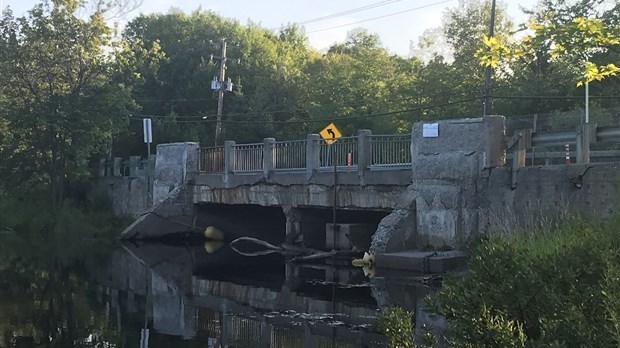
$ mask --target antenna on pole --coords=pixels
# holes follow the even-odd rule
[[[215,133],[215,146],[219,145],[222,129],[222,124],[223,104],[225,91],[232,92],[233,84],[230,78],[225,81],[226,61],[232,58],[226,57],[227,51],[227,44],[224,38],[221,41],[221,56],[210,55],[210,59],[220,61],[219,78],[215,76],[211,83],[211,89],[218,91],[218,100],[217,117]]]

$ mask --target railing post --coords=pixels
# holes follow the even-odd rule
[[[371,166],[372,147],[371,143],[372,139],[372,131],[367,129],[363,129],[358,131],[358,157],[357,161],[358,167],[358,175],[363,176],[365,171]]]
[[[137,171],[140,164],[141,158],[141,156],[130,156],[129,159],[129,177],[137,177]]]
[[[310,134],[307,136],[306,149],[306,170],[307,178],[310,179],[319,168],[320,164],[320,144],[319,146],[320,136],[317,134]]]
[[[235,141],[225,141],[224,146],[224,173],[225,175],[229,175],[233,173],[234,168],[235,164],[235,145],[236,145]]]
[[[203,151],[201,147],[199,146],[197,150],[198,168],[198,173],[202,173],[204,170]]]
[[[273,172],[275,168],[274,160],[275,154],[275,138],[265,138],[263,141],[263,177],[268,180]]]
[[[105,158],[101,158],[99,159],[98,172],[98,176],[101,177],[105,177],[106,175],[106,160]]]
[[[113,167],[113,171],[112,176],[122,176],[121,171],[123,164],[123,159],[120,157],[114,157]]]

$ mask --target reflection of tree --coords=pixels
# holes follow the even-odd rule
[[[102,241],[66,238],[73,233],[50,233],[54,238],[41,238],[41,233],[25,232],[18,236],[11,236],[1,239],[0,255],[0,319],[0,345],[9,347],[23,345],[32,346],[61,347],[118,346],[118,333],[109,325],[104,307],[89,296],[91,292],[89,277],[94,269],[92,259],[103,259],[108,248],[102,247]],[[50,242],[57,239],[63,243]]]

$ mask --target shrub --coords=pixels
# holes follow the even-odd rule
[[[464,347],[543,347],[553,346],[574,347],[595,346],[599,347],[616,346],[620,343],[620,323],[618,319],[620,312],[620,269],[617,265],[620,261],[620,220],[617,216],[604,223],[595,223],[577,219],[568,219],[563,223],[511,236],[492,236],[475,247],[465,275],[448,277],[442,288],[432,300],[435,310],[446,317],[453,330],[453,345]]]

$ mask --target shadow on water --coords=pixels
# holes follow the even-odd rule
[[[376,323],[380,308],[399,305],[416,312],[414,320],[419,323],[430,320],[424,311],[421,298],[431,291],[408,275],[379,275],[370,281],[360,269],[342,266],[336,268],[323,264],[286,264],[280,255],[249,257],[238,255],[226,245],[216,248],[203,245],[172,245],[134,242],[102,247],[102,240],[77,239],[58,241],[51,248],[49,239],[31,238],[26,235],[19,238],[1,236],[0,275],[0,347],[84,347],[95,346],[128,347],[132,346],[149,347],[372,347],[385,345],[385,337],[378,332]]]

